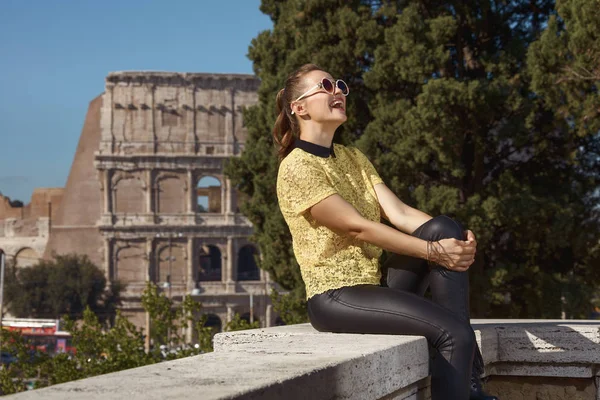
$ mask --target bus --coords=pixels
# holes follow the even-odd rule
[[[2,320],[2,328],[14,332],[20,332],[23,338],[31,345],[31,349],[44,352],[50,355],[67,352],[74,354],[75,350],[71,342],[72,337],[69,332],[61,330],[61,321],[52,319],[22,318],[6,318]]]

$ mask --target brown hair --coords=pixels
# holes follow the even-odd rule
[[[291,151],[294,141],[300,134],[298,121],[295,116],[291,114],[290,103],[301,95],[300,91],[302,87],[302,78],[308,73],[317,70],[322,71],[322,68],[314,64],[305,64],[289,75],[286,80],[284,87],[277,93],[276,104],[278,115],[273,130],[273,137],[274,141],[278,147],[278,153],[279,161],[283,160]]]

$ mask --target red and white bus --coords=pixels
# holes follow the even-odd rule
[[[60,320],[46,319],[14,318],[6,318],[2,320],[2,328],[11,331],[20,332],[23,337],[31,344],[32,348],[52,355],[58,353],[62,353],[67,352],[74,353],[75,351],[71,344],[71,336],[69,332],[60,329]]]

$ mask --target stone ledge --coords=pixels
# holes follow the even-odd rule
[[[541,377],[589,378],[600,375],[600,321],[596,320],[472,320],[486,365],[486,375],[536,376]]]
[[[316,332],[309,324],[295,325],[217,334],[214,341],[215,352],[208,354],[129,370],[68,383],[12,396],[19,399],[41,398],[50,399],[181,399],[185,398],[222,399],[382,399],[426,399],[428,395],[428,358],[427,342],[423,337],[411,336],[337,334]],[[599,376],[600,356],[600,321],[472,320],[481,345],[488,375],[537,376],[590,378]]]

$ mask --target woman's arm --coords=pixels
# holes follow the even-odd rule
[[[393,224],[397,228],[402,231],[409,234],[415,231],[420,226],[431,219],[433,218],[425,213],[409,206],[403,203],[385,184],[381,183],[374,186],[382,212],[382,216]]]
[[[374,222],[364,218],[352,205],[347,202],[338,194],[334,194],[321,201],[309,209],[312,217],[320,224],[342,235],[347,235],[393,252],[423,259],[427,259],[427,242],[399,231],[379,222]],[[453,270],[462,271],[467,270],[473,261],[475,249],[470,243],[453,239],[443,239],[437,243],[436,251],[430,254],[430,260]]]
[[[420,226],[433,218],[425,213],[417,209],[411,207],[402,202],[385,184],[381,183],[374,186],[378,199],[381,208],[382,216],[393,224],[398,229],[406,233],[412,233]],[[467,241],[472,242],[476,245],[475,234],[468,229],[465,233]]]

